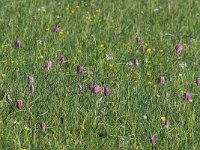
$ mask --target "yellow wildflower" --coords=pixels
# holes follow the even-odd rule
[[[147,51],[149,53],[151,53],[152,49],[150,48],[148,48]]]
[[[160,95],[158,94],[155,96],[159,99],[160,99]]]
[[[6,77],[6,74],[4,73],[1,74],[2,77]]]
[[[71,10],[71,13],[74,14],[75,12],[75,10]]]
[[[146,74],[147,76],[151,76],[151,72],[147,72]]]
[[[148,81],[147,84],[150,85],[153,83],[150,81]]]
[[[164,51],[162,49],[158,51],[161,53]]]
[[[63,35],[64,34],[64,30],[60,30],[59,35]]]
[[[99,9],[97,9],[96,12],[99,13],[102,11]]]
[[[2,50],[5,46],[3,43],[1,46]]]
[[[99,46],[100,48],[104,48],[105,47],[103,43],[102,42]]]
[[[79,9],[80,7],[81,6],[77,5],[76,8]]]
[[[14,62],[15,61],[11,60],[11,64],[14,64]]]
[[[79,48],[77,52],[79,54],[81,54],[82,52]]]
[[[156,88],[157,86],[158,85],[154,84],[153,87]]]
[[[49,28],[44,29],[47,31],[49,31]]]
[[[165,122],[166,121],[166,117],[164,116],[161,117],[162,122]]]
[[[145,43],[146,48],[148,45],[148,43]]]
[[[70,10],[68,9],[70,8],[65,8],[66,11]]]
[[[83,123],[82,125],[81,123],[80,128],[85,131],[85,127]]]
[[[110,64],[109,67],[111,69],[113,69],[113,64]]]
[[[26,148],[22,147],[21,146],[20,150],[26,150]]]

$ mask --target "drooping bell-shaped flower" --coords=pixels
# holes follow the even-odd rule
[[[109,92],[109,88],[108,87],[104,87],[104,95],[107,96],[108,96]]]
[[[20,100],[17,100],[17,108],[20,109],[22,108],[22,100],[18,99]]]
[[[140,50],[143,52],[145,52],[145,48],[146,48],[144,44],[143,43],[140,47]]]
[[[15,45],[18,49],[19,48],[21,47],[21,42],[18,38],[18,40],[16,40]]]
[[[77,68],[77,74],[82,74],[84,70],[84,67],[82,65],[78,65]]]
[[[136,37],[136,43],[140,43],[141,38],[140,37],[138,34]]]
[[[52,61],[48,60],[46,61],[45,62],[45,68],[48,70],[52,69]]]
[[[45,131],[46,127],[46,123],[44,122],[42,122],[41,127],[42,131]]]
[[[170,122],[168,118],[165,122],[165,124],[164,128],[169,128],[170,124]]]
[[[156,140],[155,135],[150,135],[150,141],[152,145],[155,145],[156,144]]]
[[[183,45],[179,43],[179,44],[176,45],[175,50],[176,53],[180,53],[182,51],[183,47]]]
[[[27,83],[30,85],[34,84],[35,80],[34,81],[34,76],[29,76],[27,80]]]
[[[59,31],[59,27],[57,26],[55,26],[53,32],[58,33]]]
[[[160,75],[158,79],[159,84],[164,84],[165,82],[165,77],[161,75]]]
[[[94,94],[98,94],[99,91],[100,93],[100,86],[96,84],[94,84],[93,88],[93,92]]]
[[[61,64],[64,64],[65,62],[65,58],[62,54],[62,56],[60,56],[59,60]]]
[[[186,101],[191,102],[192,100],[192,94],[188,92],[185,92],[183,96]]]

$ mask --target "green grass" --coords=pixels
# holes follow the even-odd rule
[[[199,98],[200,86],[196,85],[195,78],[200,76],[200,62],[199,43],[200,35],[199,21],[200,2],[193,0],[148,0],[135,1],[131,0],[87,0],[83,1],[45,0],[29,0],[0,0],[0,107],[0,149],[62,149],[149,149],[191,149],[198,150],[200,146],[200,140],[199,129],[200,125]],[[110,91],[108,97],[101,94],[92,94],[88,87],[90,80],[100,85],[109,87]],[[35,93],[30,93],[27,83],[27,79],[32,74],[35,79]],[[186,102],[183,98],[183,92],[192,92],[192,103]],[[153,51],[142,53],[139,46],[144,43]],[[179,43],[183,44],[183,51],[179,54],[175,54],[175,46]],[[76,72],[76,68],[81,63],[85,69],[84,73],[79,76]],[[51,60],[53,64],[51,70],[47,71],[44,66],[46,60]],[[161,119],[163,116],[169,119],[170,127],[166,129]],[[140,60],[140,66],[130,66],[126,64],[136,59]],[[166,82],[162,85],[158,84],[157,80],[160,75],[164,75]],[[57,24],[64,34],[54,33],[53,29]],[[15,104],[19,98],[23,101],[22,108],[18,109]],[[150,133],[156,137],[156,144],[152,145],[150,141]],[[22,43],[20,48],[15,47],[14,43],[19,38]],[[60,64],[59,59],[61,55],[65,56],[65,64]],[[46,129],[42,132],[41,125],[42,121],[46,123]],[[138,34],[141,38],[141,43],[136,43],[135,39]],[[114,59],[108,60],[105,54],[111,54]],[[183,63],[187,63],[187,67],[182,68],[178,66]],[[78,89],[81,83],[83,90]],[[41,11],[44,5],[45,12]],[[9,94],[11,99],[6,98]],[[56,18],[61,15],[61,19]],[[143,119],[146,114],[147,119]]]

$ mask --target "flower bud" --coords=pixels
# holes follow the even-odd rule
[[[18,49],[19,48],[21,47],[21,42],[18,38],[18,40],[16,40],[15,45]]]
[[[159,84],[164,84],[165,82],[165,77],[161,75],[160,75],[158,79]]]
[[[77,74],[82,74],[84,70],[84,67],[82,65],[78,65],[77,68]]]
[[[52,69],[52,62],[49,60],[48,59],[45,63],[45,68],[48,70]]]
[[[140,47],[140,50],[143,52],[145,52],[145,47],[146,49],[145,45],[142,44]]]
[[[22,100],[18,99],[20,100],[17,100],[17,108],[20,109],[22,108]]]
[[[109,92],[109,88],[108,87],[104,87],[104,95],[107,96],[108,96]]]
[[[33,76],[29,76],[27,81],[29,85],[30,85],[34,84],[34,80],[35,81]]]
[[[55,26],[53,32],[58,33],[59,31],[59,27],[57,26]]]
[[[175,48],[175,52],[178,53],[180,53],[182,51],[183,47],[183,45],[181,44],[177,44]]]
[[[191,93],[187,92],[185,92],[184,95],[184,99],[189,102],[193,101],[192,100],[192,96]]]

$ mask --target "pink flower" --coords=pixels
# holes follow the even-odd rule
[[[82,65],[78,65],[77,68],[77,74],[82,74],[84,70],[84,67]]]
[[[17,108],[20,109],[22,108],[22,100],[18,99],[20,100],[17,100]]]
[[[52,61],[48,60],[45,62],[45,68],[48,70],[52,69]]]
[[[65,60],[64,56],[60,56],[60,58],[59,59],[61,64],[64,64]]]
[[[142,44],[140,48],[141,51],[144,52],[145,52],[145,47],[146,49],[145,45]]]
[[[155,135],[150,135],[150,141],[152,145],[155,145],[156,143]]]
[[[99,92],[100,92],[100,86],[96,84],[94,84],[93,89],[93,93],[96,94]]]
[[[93,90],[94,86],[94,83],[93,82],[89,82],[89,89],[92,90]]]
[[[183,45],[179,43],[179,44],[176,45],[175,50],[176,53],[180,53],[182,51],[183,47]]]
[[[136,43],[139,43],[140,41],[140,36],[137,35],[136,38]]]
[[[18,40],[16,40],[15,45],[18,49],[19,48],[21,47],[21,42],[18,38]]]
[[[58,33],[59,31],[59,27],[57,26],[55,26],[53,32]]]
[[[192,97],[191,93],[187,92],[185,92],[183,98],[184,96],[184,98],[186,101],[191,102],[192,101]]]
[[[164,84],[165,82],[165,77],[161,75],[160,75],[158,79],[159,84]]]
[[[170,122],[168,118],[165,122],[165,124],[164,128],[169,128],[170,124]]]
[[[42,122],[41,127],[42,131],[45,131],[46,127],[46,126],[45,122]]]

